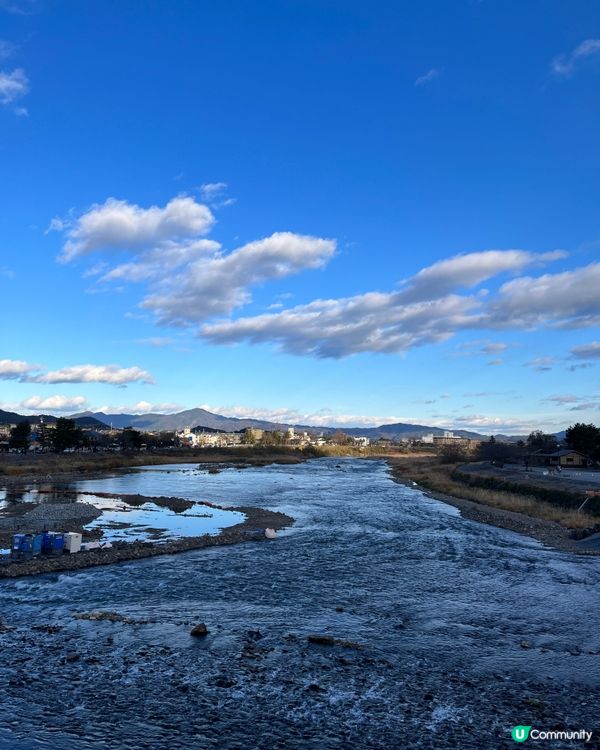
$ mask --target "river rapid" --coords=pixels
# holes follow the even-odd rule
[[[186,465],[146,468],[74,484],[79,491],[174,496],[232,506],[254,505],[290,514],[297,522],[274,541],[213,548],[79,572],[0,581],[0,616],[11,629],[0,635],[0,749],[153,749],[355,748],[499,748],[515,746],[509,734],[513,725],[531,725],[539,729],[598,730],[600,671],[600,558],[576,556],[546,548],[530,538],[462,519],[457,510],[393,481],[384,461],[320,459],[297,465],[225,470],[215,476]],[[94,610],[118,612],[135,622],[76,620],[72,614]],[[309,634],[329,635],[351,644],[330,646],[308,643]],[[189,629],[198,622],[206,623],[210,635],[192,639]],[[552,741],[548,748],[577,747],[583,743]]]

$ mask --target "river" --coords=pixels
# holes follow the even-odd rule
[[[530,538],[462,519],[457,510],[393,481],[384,461],[320,459],[293,466],[278,465],[208,474],[188,465],[145,468],[76,483],[78,491],[176,496],[234,506],[255,505],[290,514],[297,521],[275,541],[208,549],[103,568],[0,582],[0,615],[12,629],[0,636],[0,749],[106,748],[217,748],[241,750],[260,748],[510,748],[513,725],[531,725],[541,729],[597,729],[600,679],[600,558],[576,556],[546,548]],[[74,619],[74,612],[115,611],[141,624]],[[330,635],[350,644],[330,646],[308,643],[308,634]],[[196,640],[188,633],[195,623],[206,622],[210,635]],[[554,741],[550,748],[577,747],[579,743]]]

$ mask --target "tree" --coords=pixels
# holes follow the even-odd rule
[[[331,441],[335,444],[340,445],[348,445],[352,443],[352,439],[348,435],[342,431],[337,428],[331,437]]]
[[[503,463],[513,462],[516,458],[519,450],[513,445],[496,441],[492,435],[488,442],[482,442],[478,449],[477,456],[479,460],[487,461],[491,461]]]
[[[31,426],[29,422],[23,421],[11,429],[10,434],[9,447],[24,452],[28,450],[31,431]]]
[[[567,429],[565,435],[565,439],[569,447],[587,456],[596,460],[600,459],[600,429],[593,424],[576,423]]]
[[[53,447],[56,452],[61,452],[67,449],[76,448],[83,444],[84,438],[82,430],[78,428],[74,420],[66,418],[58,418],[55,425],[52,436],[52,441]]]
[[[37,441],[40,447],[46,449],[51,448],[53,444],[53,440],[52,435],[53,430],[48,425],[44,423],[40,423],[36,428],[37,437]]]
[[[249,445],[254,445],[256,441],[256,437],[253,428],[246,428],[242,436],[242,444]]]
[[[453,445],[449,444],[441,447],[438,453],[438,456],[440,463],[447,464],[463,462],[469,460],[470,456],[469,453],[465,447],[461,445]]]
[[[125,427],[120,436],[120,443],[124,450],[139,450],[143,442],[142,434],[138,431],[130,427]]]
[[[280,446],[284,445],[285,439],[284,434],[280,431],[274,430],[276,431],[265,431],[260,441],[261,445],[270,447],[275,446]]]
[[[551,452],[557,449],[557,440],[555,436],[550,434],[546,434],[538,430],[530,433],[527,439],[527,446],[530,450],[535,451]]]

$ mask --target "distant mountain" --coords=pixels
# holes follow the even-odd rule
[[[332,427],[319,427],[308,425],[293,425],[271,422],[264,420],[228,417],[210,412],[200,407],[171,414],[109,414],[102,412],[84,412],[71,415],[79,426],[94,429],[102,429],[110,426],[119,429],[129,426],[142,431],[179,431],[186,427],[206,429],[212,431],[235,432],[250,428],[269,430],[281,430],[292,426],[301,431],[303,430],[330,435],[338,428]],[[445,429],[420,424],[394,423],[371,427],[356,427],[340,428],[345,433],[352,436],[364,436],[374,440],[379,439],[398,440],[403,438],[410,439],[418,439],[428,434],[443,435]],[[56,421],[57,417],[50,415],[23,416],[16,413],[0,410],[0,424],[15,423],[25,420],[36,424],[42,418],[49,423]],[[456,436],[474,439],[486,439],[490,436],[466,430],[452,430]],[[516,441],[525,436],[504,436],[496,435],[497,439]],[[557,437],[565,436],[563,430]]]
[[[272,423],[264,420],[246,419],[241,419],[219,415],[200,408],[196,408],[172,414],[159,414],[155,413],[141,414],[108,414],[101,412],[84,412],[73,416],[77,418],[93,418],[109,426],[121,429],[125,427],[132,427],[139,430],[158,431],[168,431],[181,430],[186,427],[201,427],[228,432],[233,432],[249,428],[271,430],[284,428],[288,425]]]
[[[436,436],[443,435],[447,429],[422,425],[406,423],[393,423],[371,428],[343,428],[342,431],[351,436],[364,436],[373,439],[378,439],[397,440],[401,438],[413,439],[417,439],[429,434]],[[463,438],[480,439],[487,437],[475,432],[463,430],[452,430],[453,434]]]
[[[22,415],[12,412],[0,410],[0,424],[14,424],[25,421],[31,424],[37,424],[42,420],[48,424],[52,424],[56,422],[57,418],[56,416],[46,414],[40,415]],[[93,429],[101,429],[106,426],[99,420],[90,415],[71,416],[78,426]]]
[[[292,425],[253,419],[243,419],[219,415],[200,408],[196,408],[169,415],[153,414],[108,414],[101,412],[86,412],[76,415],[77,418],[91,417],[116,428],[131,427],[141,430],[160,431],[181,430],[185,427],[200,428],[229,432],[234,432],[250,428],[270,430],[283,429],[293,426],[297,429],[329,434],[333,433],[337,428],[331,427],[317,427],[309,425]],[[364,436],[374,439],[383,439],[396,440],[402,437],[409,438],[419,438],[427,434],[442,435],[445,429],[423,425],[403,423],[396,423],[370,428],[341,428],[344,433],[354,436]],[[482,436],[478,433],[455,429],[454,434],[479,440]]]

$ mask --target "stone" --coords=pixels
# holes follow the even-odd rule
[[[207,626],[203,623],[199,623],[194,626],[190,632],[190,635],[197,637],[203,637],[208,635],[208,631]]]
[[[331,636],[314,634],[308,635],[308,640],[310,643],[329,646],[335,646],[335,639]]]

